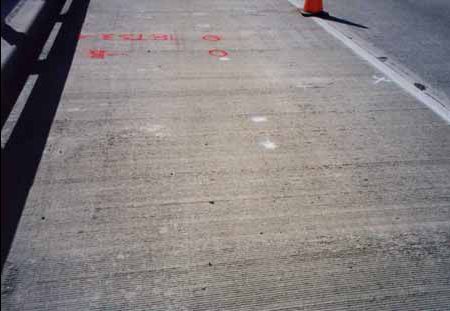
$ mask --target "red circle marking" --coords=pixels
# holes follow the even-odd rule
[[[221,37],[217,35],[207,34],[203,36],[202,39],[208,41],[217,41],[221,40]]]
[[[209,55],[219,57],[224,57],[228,55],[228,52],[224,51],[226,50],[215,49],[211,49],[213,50],[209,50]]]

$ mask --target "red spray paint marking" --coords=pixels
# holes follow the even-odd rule
[[[220,41],[221,39],[221,37],[217,35],[207,34],[202,37],[203,40],[210,41]]]
[[[217,49],[213,49],[208,51],[209,55],[217,57],[224,57],[228,55],[228,52],[227,52],[223,50]]]
[[[170,36],[167,34],[151,34],[150,36],[150,40],[162,41],[166,41],[170,40]]]
[[[96,49],[98,50],[89,50],[89,58],[94,59],[103,59],[108,56],[113,56],[126,55],[128,54],[123,53],[109,52],[105,50],[101,49]]]
[[[109,41],[111,40],[132,41],[142,41],[146,40],[159,41],[172,41],[177,40],[173,34],[157,33],[146,34],[140,33],[116,34],[118,33],[101,33],[99,34],[80,34],[79,37],[80,40],[85,39],[97,38],[97,39]]]
[[[144,40],[144,37],[142,33],[138,34],[124,34],[118,36],[123,40],[128,41],[140,41]]]
[[[107,52],[104,50],[89,50],[89,57],[93,59],[104,59],[106,55]]]
[[[114,38],[114,34],[110,33],[108,34],[104,33],[106,34],[100,34],[100,39],[105,40],[113,40]]]

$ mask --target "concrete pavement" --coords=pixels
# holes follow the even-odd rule
[[[2,167],[20,167],[29,154],[36,165],[27,167],[29,192],[24,190],[26,200],[8,200],[8,208],[24,208],[9,255],[3,268],[1,306],[6,310],[425,310],[445,310],[450,304],[450,129],[447,123],[351,52],[310,19],[304,18],[286,1],[109,1],[91,0],[89,4],[73,62],[49,51],[51,66],[41,71],[46,80],[29,87],[30,97],[24,99],[24,112],[12,112],[2,131]],[[69,69],[68,77],[51,83],[55,69]],[[66,47],[76,28],[62,33],[61,40]],[[69,14],[83,16],[74,9]]]

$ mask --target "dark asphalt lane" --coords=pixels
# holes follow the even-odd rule
[[[368,29],[342,25],[358,35],[363,39],[368,41],[427,82],[435,89],[444,93],[450,99],[450,1],[446,0],[382,0],[372,1],[350,0],[329,0],[324,2],[325,9],[334,16],[367,26]]]

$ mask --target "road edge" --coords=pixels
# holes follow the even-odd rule
[[[366,61],[393,81],[404,90],[411,95],[424,104],[448,123],[450,124],[450,109],[444,104],[445,100],[439,98],[432,89],[421,90],[414,84],[418,81],[411,81],[410,76],[405,74],[399,70],[394,70],[400,66],[394,67],[380,60],[378,56],[370,50],[364,47],[352,38],[350,38],[338,29],[327,22],[317,17],[312,17],[312,19],[326,31],[350,49],[357,55]]]
[[[386,56],[374,48],[369,48],[369,44],[366,44],[365,41],[359,38],[354,34],[349,35],[344,32],[330,23],[318,17],[311,16],[305,18],[311,18],[328,33],[341,42],[355,54],[369,63],[373,67],[380,71],[401,88],[409,94],[425,105],[450,125],[450,104],[445,96],[441,95],[439,91],[433,89],[428,86],[424,89],[420,89],[423,83],[417,84],[419,82],[425,81],[405,67],[390,60],[386,62],[380,60],[380,56]],[[301,7],[297,0],[286,0],[300,11]]]

